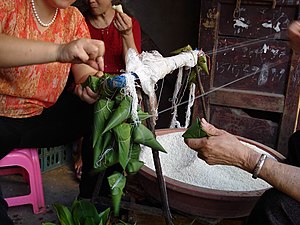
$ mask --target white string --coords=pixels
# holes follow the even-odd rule
[[[184,128],[188,128],[189,124],[190,124],[191,110],[192,106],[194,105],[195,95],[195,88],[196,86],[193,82],[190,87],[190,90],[188,103],[186,115],[186,119]]]
[[[181,127],[180,122],[178,122],[176,118],[177,118],[177,104],[178,94],[181,86],[182,86],[183,69],[182,67],[178,69],[178,73],[176,82],[173,94],[172,103],[172,105],[174,109],[172,118],[170,126],[170,128],[174,128],[179,125],[178,129],[179,128]]]
[[[107,149],[101,154],[99,158],[96,162],[95,164],[97,167],[97,168],[101,166],[102,164],[102,162],[101,162],[104,158],[106,154],[107,154],[111,151],[115,149],[112,148],[109,148]]]
[[[111,188],[112,189],[114,189],[122,179],[123,177],[123,176],[121,173],[119,177]]]
[[[205,52],[206,54],[210,56],[213,55],[214,51],[216,51],[216,53],[222,53],[229,50],[230,49],[236,49],[244,47],[251,45],[257,44],[262,42],[266,42],[270,40],[275,40],[275,37],[280,36],[282,32],[281,30],[281,32],[271,35],[264,36],[256,39],[254,39],[247,41],[242,42],[231,45],[226,46],[219,48],[216,49],[216,50],[213,50]]]
[[[132,96],[131,113],[132,118],[134,123],[138,123],[139,120],[138,115],[137,108],[138,110],[138,98],[135,86],[135,77],[130,73],[125,73],[126,83],[126,93],[127,91],[129,95]]]
[[[254,72],[246,75],[230,82],[220,86],[216,88],[214,88],[209,91],[195,97],[195,100],[201,97],[203,97],[212,93],[215,91],[216,91],[230,85],[235,83],[252,76],[254,75],[258,75],[262,70],[261,69],[259,70]],[[275,67],[284,63],[288,62],[288,58],[287,60],[283,60],[277,63],[273,63],[269,64],[269,67]],[[169,108],[159,111],[158,114],[160,114],[173,109],[173,107],[169,107]],[[176,105],[176,107],[183,105],[189,102],[187,101],[189,100],[182,102]]]

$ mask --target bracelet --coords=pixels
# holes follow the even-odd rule
[[[267,157],[265,154],[262,154],[259,159],[254,169],[253,173],[252,178],[255,179],[257,178],[262,168]]]

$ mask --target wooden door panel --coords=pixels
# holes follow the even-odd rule
[[[259,91],[269,93],[284,94],[289,72],[291,53],[288,43],[285,41],[270,40],[267,42],[263,41],[263,42],[247,44],[247,39],[234,38],[228,37],[219,37],[217,43],[217,47],[214,70],[213,87],[217,87],[226,85],[226,87],[242,90],[248,90]]]
[[[211,67],[211,75],[202,77],[206,94],[204,98],[206,103],[206,118],[215,125],[241,136],[249,138],[267,145],[286,155],[288,138],[294,132],[297,127],[299,109],[300,71],[300,56],[292,52],[289,46],[286,32],[289,24],[299,16],[299,1],[293,1],[277,0],[274,10],[270,1],[263,0],[259,1],[241,1],[239,18],[233,17],[233,13],[237,0],[202,0],[198,44],[210,57]],[[197,97],[193,111],[193,118],[199,115],[204,115],[203,99]]]
[[[220,106],[211,106],[211,123],[216,124],[221,128],[236,135],[242,135],[242,136],[250,139],[255,140],[268,146],[272,148],[276,148],[277,141],[278,135],[278,124],[273,122],[270,120],[255,118],[250,116],[241,109],[232,108]]]
[[[239,17],[237,18],[233,18],[233,13],[236,7],[235,1],[231,1],[231,3],[225,3],[221,2],[219,6],[220,16],[219,35],[244,37],[247,38],[258,38],[265,37],[269,36],[278,39],[282,39],[287,40],[287,36],[286,32],[289,24],[296,18],[297,14],[297,9],[294,7],[276,7],[274,10],[269,3],[261,1],[261,4],[250,2],[252,3],[247,3],[241,2]]]

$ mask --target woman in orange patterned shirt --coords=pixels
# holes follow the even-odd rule
[[[103,68],[104,45],[102,41],[90,39],[90,35],[85,20],[79,11],[71,5],[76,0],[0,0],[0,160],[14,148],[35,147],[48,147],[64,144],[81,136],[89,129],[90,121],[85,117],[91,107],[87,107],[88,103],[94,103],[97,99],[97,93],[92,92],[88,87],[83,89],[80,84],[91,74],[101,75]],[[70,70],[71,70],[77,85],[74,93],[63,93]]]

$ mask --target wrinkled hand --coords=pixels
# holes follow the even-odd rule
[[[300,20],[299,20],[291,23],[288,28],[288,34],[290,46],[294,51],[299,52],[300,52]]]
[[[235,136],[223,130],[217,129],[213,125],[209,124],[206,120],[202,118],[201,121],[201,125],[203,129],[210,137],[201,138],[185,139],[185,143],[191,148],[198,152],[198,157],[206,161],[210,165],[220,164],[221,165],[231,165],[241,167],[243,165],[248,153],[247,147],[242,144]]]
[[[84,63],[89,65],[97,70],[99,70],[103,71],[104,67],[104,62],[103,57],[105,50],[104,44],[103,41],[92,39],[87,39],[81,38],[83,39],[78,39],[73,41],[66,44],[62,44],[58,49],[57,58],[59,62],[67,62],[76,64],[77,63]]]
[[[129,35],[132,31],[132,20],[127,14],[123,13],[117,13],[116,18],[114,21],[114,25],[119,32],[123,35]]]

